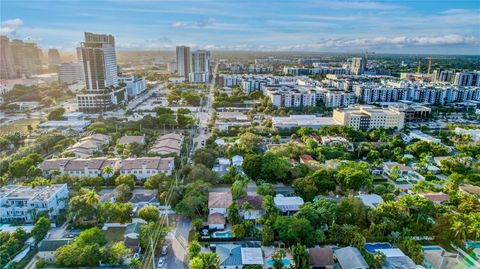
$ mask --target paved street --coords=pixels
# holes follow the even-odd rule
[[[191,222],[189,219],[181,217],[179,220],[174,231],[172,231],[171,238],[171,244],[169,248],[169,251],[166,258],[166,264],[168,269],[181,269],[185,267],[183,262],[186,257],[187,253],[188,245],[188,237],[191,227]]]

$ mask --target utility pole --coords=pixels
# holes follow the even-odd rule
[[[150,236],[150,243],[152,255],[152,269],[155,269],[155,253],[153,244],[152,239]]]

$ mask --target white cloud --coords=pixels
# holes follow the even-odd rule
[[[209,19],[192,22],[176,22],[171,25],[172,27],[177,28],[204,28],[210,26],[212,26],[218,24],[218,22],[216,19],[210,18]]]
[[[15,32],[19,27],[23,26],[23,22],[21,19],[17,18],[14,19],[3,21],[0,23],[0,34],[4,35],[11,34],[15,34]]]

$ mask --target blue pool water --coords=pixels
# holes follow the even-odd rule
[[[388,249],[392,248],[391,244],[389,243],[366,243],[364,246],[367,251],[373,253],[374,253],[379,249]]]
[[[291,263],[290,260],[286,259],[282,259],[283,266],[286,267],[290,266]],[[274,260],[270,259],[268,261],[267,259],[267,264],[269,267],[273,267],[273,261]]]
[[[438,246],[425,246],[421,248],[424,250],[428,250],[426,251],[431,250],[442,250],[442,248]]]
[[[213,237],[216,238],[233,238],[233,233],[231,232],[215,232],[214,234],[213,232]]]
[[[468,248],[480,248],[480,241],[474,241],[468,240],[465,242],[465,246]]]

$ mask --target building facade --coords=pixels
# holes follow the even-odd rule
[[[67,184],[55,184],[48,186],[39,186],[35,187],[15,185],[8,185],[0,188],[0,223],[19,222],[25,222],[30,223],[34,221],[37,215],[41,212],[46,212],[46,216],[52,219],[60,214],[66,207],[68,203],[68,191]]]
[[[352,57],[351,69],[351,73],[355,75],[359,75],[363,74],[366,69],[366,58],[364,57],[354,57],[353,59]]]
[[[190,60],[191,55],[190,51],[190,47],[186,46],[177,46],[176,49],[176,60],[177,64],[176,68],[177,72],[177,75],[183,77],[187,80],[189,78],[189,74],[191,71],[191,58]]]
[[[372,107],[368,106],[360,106],[356,107],[352,107],[340,109],[335,109],[333,113],[333,119],[343,125],[349,126],[357,130],[369,130],[379,128],[393,128],[402,129],[404,126],[405,116],[403,112],[401,112],[389,109]]]
[[[58,79],[60,83],[64,84],[73,84],[83,80],[82,65],[82,63],[76,62],[71,62],[67,63],[62,63],[58,65],[57,64]]]
[[[210,72],[210,52],[205,50],[196,50],[191,55],[191,71],[189,74],[189,81],[195,83],[205,83],[209,82]]]

